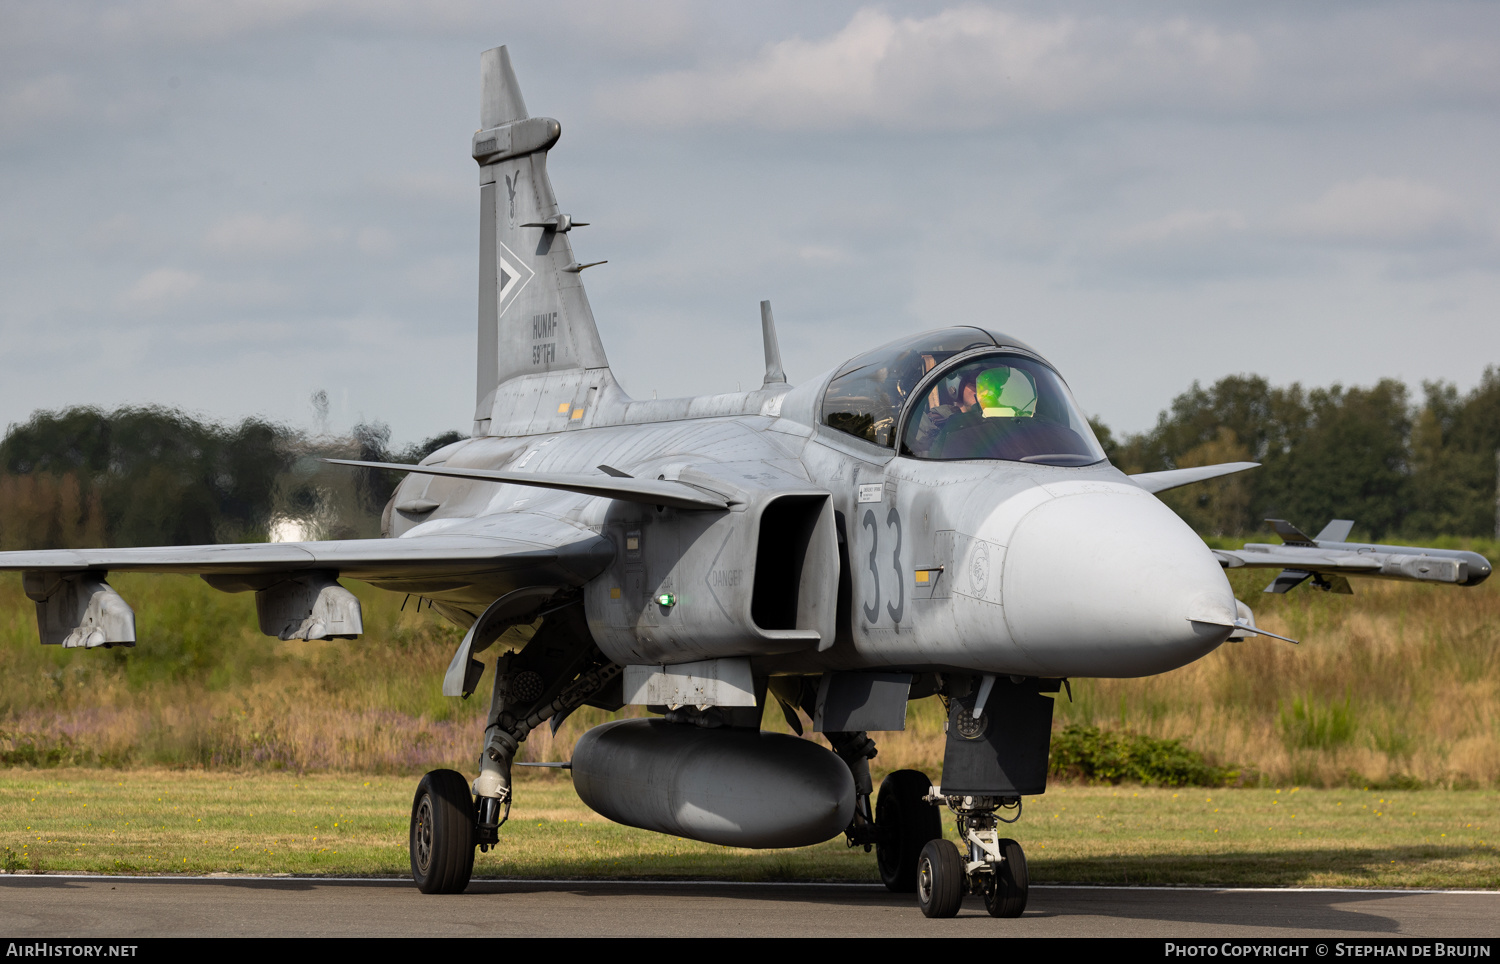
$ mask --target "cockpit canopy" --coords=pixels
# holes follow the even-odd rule
[[[1062,379],[1047,364],[1017,342],[978,328],[955,327],[893,342],[849,361],[830,382],[823,401],[822,418],[826,426],[887,448],[894,448],[896,431],[903,433],[899,454],[913,458],[940,460],[995,459],[1069,466],[1091,464],[1105,459],[1104,453]]]

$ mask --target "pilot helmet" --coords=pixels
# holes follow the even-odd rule
[[[1031,375],[1023,369],[1002,366],[983,371],[976,380],[976,394],[984,417],[1030,417],[1034,414],[1037,398],[1035,382]]]

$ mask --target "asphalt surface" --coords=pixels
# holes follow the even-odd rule
[[[1500,893],[1325,890],[1223,890],[1172,888],[1033,887],[1026,915],[1013,921],[989,918],[979,898],[968,898],[958,919],[927,920],[909,895],[892,895],[877,885],[684,882],[475,881],[463,896],[424,896],[407,881],[294,878],[144,878],[15,875],[0,877],[0,937],[498,936],[819,936],[933,937],[938,936],[1288,938],[1488,938],[1500,936]]]

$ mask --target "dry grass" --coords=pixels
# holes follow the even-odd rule
[[[194,578],[121,575],[112,581],[137,609],[140,646],[134,650],[68,652],[37,646],[33,609],[14,576],[0,578],[0,763],[25,766],[147,766],[409,774],[441,766],[472,772],[485,709],[483,696],[460,701],[440,696],[440,679],[460,636],[429,612],[401,611],[401,598],[354,583],[372,633],[354,642],[283,643],[257,634],[252,596],[219,594]],[[1500,775],[1500,579],[1472,589],[1356,580],[1353,598],[1299,590],[1281,597],[1260,594],[1269,573],[1233,574],[1231,579],[1266,628],[1305,640],[1299,647],[1265,638],[1227,645],[1194,665],[1157,677],[1134,680],[1074,680],[1074,703],[1059,699],[1056,726],[1081,722],[1181,740],[1216,763],[1236,766],[1249,786],[1497,787]],[[878,769],[916,768],[938,775],[943,741],[941,707],[931,700],[911,704],[906,731],[879,735]],[[544,727],[527,742],[523,760],[568,760],[578,735],[610,715],[587,708],[568,720],[555,736]],[[770,712],[765,725],[785,730],[779,713]]]
[[[1230,574],[1238,594],[1255,608],[1258,622],[1267,629],[1303,640],[1299,647],[1263,637],[1227,645],[1203,660],[1162,676],[1132,680],[1085,680],[1074,682],[1075,703],[1058,702],[1058,724],[1079,722],[1179,739],[1218,762],[1242,767],[1247,782],[1265,784],[1487,787],[1500,784],[1500,580],[1465,589],[1357,579],[1354,597],[1298,590],[1283,596],[1261,594],[1268,573]]]

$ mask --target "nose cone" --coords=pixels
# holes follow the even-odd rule
[[[1164,672],[1204,656],[1226,640],[1237,615],[1235,598],[1222,570],[1201,539],[1168,508],[1151,495],[1128,485],[1094,483],[1040,504],[1021,519],[1009,537],[1002,580],[1003,614],[1014,643],[1055,675],[1134,677]]]

